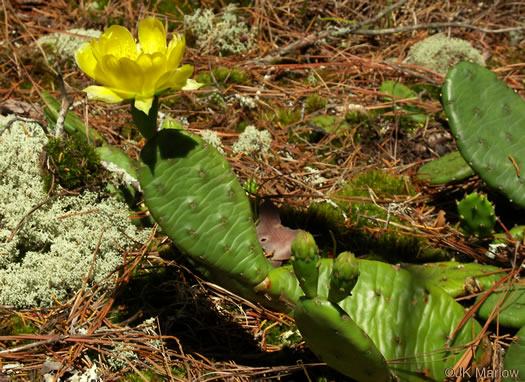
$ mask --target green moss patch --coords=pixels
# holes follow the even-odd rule
[[[51,185],[51,176],[53,175],[60,185],[67,189],[73,189],[85,186],[91,187],[102,182],[105,176],[105,172],[100,163],[100,160],[93,146],[89,145],[83,140],[75,136],[71,136],[65,139],[59,138],[50,138],[44,149],[48,156],[50,164],[49,173],[45,180],[47,190]]]
[[[317,94],[314,94],[307,97],[304,102],[305,106],[305,112],[309,114],[314,112],[325,108],[327,104],[327,99],[326,99],[322,97]]]
[[[211,74],[209,71],[200,73],[197,75],[196,79],[198,82],[211,85],[217,83],[222,86],[225,86],[231,84],[247,84],[251,80],[251,76],[248,72],[232,68],[222,67],[213,68]]]
[[[360,256],[381,260],[393,263],[400,262],[421,262],[448,259],[446,252],[431,246],[425,238],[419,237],[409,229],[402,229],[395,224],[400,225],[406,224],[395,216],[396,208],[402,208],[400,204],[390,203],[391,213],[388,212],[389,205],[381,203],[381,199],[407,197],[415,192],[410,182],[406,179],[376,170],[370,170],[353,178],[337,192],[331,202],[312,203],[307,210],[284,210],[283,223],[294,228],[299,227],[312,233],[321,248],[327,250],[329,255],[349,250]],[[375,203],[371,200],[370,193],[374,194]]]

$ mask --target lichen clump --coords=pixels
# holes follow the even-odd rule
[[[456,38],[449,38],[442,34],[436,34],[421,41],[413,45],[410,49],[405,62],[421,66],[435,71],[441,73],[446,73],[451,65],[461,61],[470,61],[483,66],[485,65],[484,59],[478,50],[477,50],[467,41]]]
[[[48,52],[49,50],[52,54],[51,58],[60,58],[73,60],[76,51],[85,43],[90,40],[76,35],[85,36],[91,38],[99,38],[101,34],[101,31],[90,29],[71,29],[63,33],[54,33],[41,37],[37,42],[42,46],[49,46]]]
[[[63,302],[81,288],[94,260],[94,264],[87,286],[97,283],[105,290],[111,288],[116,275],[112,273],[124,262],[120,248],[129,249],[146,240],[149,231],[139,231],[128,219],[129,210],[126,205],[111,198],[105,198],[97,193],[86,191],[76,196],[61,196],[51,201],[44,191],[44,182],[41,175],[40,156],[48,139],[38,124],[15,122],[0,138],[0,235],[0,305],[9,305],[21,308],[44,307],[53,305],[57,300]],[[5,125],[8,120],[2,117],[0,127]],[[40,204],[38,208],[31,212],[32,208]]]
[[[237,8],[235,4],[230,4],[225,9],[223,15],[215,15],[211,9],[197,9],[193,15],[185,15],[184,20],[185,26],[196,40],[197,48],[203,53],[208,53],[213,49],[218,48],[220,55],[239,54],[249,50],[253,47],[255,34],[255,29],[249,27],[246,23],[239,21],[236,12]]]
[[[225,154],[222,143],[220,138],[216,132],[212,130],[205,130],[201,132],[201,138],[208,144],[212,146],[217,149],[217,151],[223,155],[225,155]]]
[[[255,126],[250,125],[245,128],[245,130],[239,137],[238,141],[233,144],[232,149],[235,154],[243,153],[248,154],[262,152],[260,151],[267,152],[271,144],[272,140],[270,133],[267,131],[261,131],[257,130]]]

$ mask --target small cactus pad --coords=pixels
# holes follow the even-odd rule
[[[136,171],[137,163],[126,155],[125,153],[118,148],[114,146],[108,145],[98,147],[95,149],[101,160],[112,163],[116,165],[124,170],[130,175],[137,180],[137,175]]]
[[[525,117],[525,102],[515,91],[511,89],[492,72],[484,67],[468,62],[461,62],[448,72],[442,89],[444,109],[459,150],[465,159],[478,175],[490,186],[501,191],[513,202],[525,208],[525,137],[524,131]]]
[[[485,320],[487,320],[493,310],[496,306],[500,306],[501,308],[498,318],[499,324],[506,327],[520,328],[525,326],[525,286],[513,286],[509,289],[504,286],[499,289],[491,293],[488,297],[482,304],[477,312],[479,317]],[[477,303],[483,296],[483,295],[479,295],[476,301]]]
[[[418,169],[416,177],[420,180],[432,185],[444,184],[464,180],[475,173],[465,160],[459,151],[455,151],[444,155],[437,159],[431,161],[422,166]]]
[[[523,245],[525,238],[525,226],[521,225],[517,226],[516,226],[509,230],[510,235],[514,241],[520,241]],[[509,242],[508,237],[506,233],[499,233],[494,235],[495,241],[494,239],[493,244],[499,244],[504,243],[504,244]]]
[[[253,286],[264,280],[271,266],[265,257],[258,241],[255,226],[252,220],[250,204],[245,192],[232,172],[226,159],[212,147],[205,144],[199,137],[181,130],[166,129],[159,132],[146,144],[141,153],[142,162],[139,171],[139,180],[144,192],[144,199],[154,218],[179,249],[210,269],[216,269],[238,279],[248,286]]]
[[[388,381],[390,377],[389,369],[384,358],[373,342],[368,336],[339,306],[321,298],[315,298],[311,299],[302,297],[297,304],[294,313],[296,324],[309,347],[320,359],[336,370],[360,382],[375,382]]]
[[[292,244],[293,263],[292,261],[294,271],[304,292],[307,297],[315,297],[317,294],[317,287],[319,271],[318,268],[319,250],[313,237],[311,234],[305,231],[301,231],[300,230]]]
[[[334,303],[337,303],[350,295],[351,292],[357,282],[359,275],[358,263],[353,253],[349,252],[343,252],[337,256],[334,262],[332,272],[330,283],[330,288],[328,298],[328,300]]]
[[[457,208],[460,219],[460,224],[467,234],[474,235],[481,238],[491,236],[496,222],[496,218],[493,205],[487,200],[486,196],[474,192],[466,196],[457,204]]]
[[[447,262],[433,263],[418,265],[409,265],[406,269],[416,277],[435,284],[442,288],[446,293],[455,298],[480,292],[488,289],[503,277],[505,273],[499,272],[500,268],[494,266],[472,263],[466,263],[464,264],[452,261]]]
[[[255,292],[263,294],[267,301],[264,305],[274,308],[273,307],[279,303],[283,304],[288,308],[284,311],[288,311],[295,306],[295,304],[304,293],[298,283],[292,267],[289,264],[278,268],[271,268],[267,277],[260,283],[253,288]]]

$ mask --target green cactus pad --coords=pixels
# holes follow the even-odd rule
[[[449,71],[442,89],[444,108],[459,150],[465,159],[478,175],[490,186],[501,191],[513,202],[520,206],[525,207],[525,145],[525,136],[523,128],[525,121],[525,103],[519,95],[502,81],[498,80],[495,74],[487,69],[469,62],[461,62]]]
[[[513,240],[522,242],[523,244],[525,237],[525,226],[522,225],[516,226],[509,230],[509,234],[510,234]],[[509,242],[506,233],[499,233],[494,235],[495,241],[494,239],[493,244],[504,244]]]
[[[410,272],[392,265],[375,261],[359,260],[360,277],[351,295],[339,304],[362,329],[364,329],[389,362],[391,368],[402,381],[420,380],[425,376],[437,380],[443,380],[443,370],[448,367],[453,367],[460,355],[446,349],[445,345],[450,335],[465,314],[462,306],[456,302],[440,288],[417,279]],[[471,319],[459,332],[449,346],[459,346],[473,340],[481,328],[477,322]]]
[[[137,163],[126,155],[123,151],[116,147],[108,145],[98,147],[95,149],[98,154],[100,159],[114,164],[118,166],[124,170],[130,175],[137,180],[137,174],[136,170],[137,166]]]
[[[460,219],[460,224],[467,234],[474,235],[481,238],[491,236],[493,232],[496,221],[495,211],[493,205],[487,200],[486,196],[478,194],[475,192],[466,196],[457,204],[457,208]]]
[[[501,381],[507,382],[525,380],[525,364],[524,360],[525,348],[525,326],[523,326],[516,335],[518,337],[517,341],[512,344],[508,349],[504,359],[504,370],[509,372],[507,376],[501,375],[504,377]],[[510,377],[510,371],[516,371],[518,374],[518,379]]]
[[[525,287],[512,286],[505,295],[506,288],[500,289],[491,293],[489,297],[482,304],[477,312],[479,317],[485,320],[487,320],[496,305],[502,306],[499,315],[499,324],[506,327],[520,328],[525,326]],[[476,301],[477,303],[483,296],[479,295]]]
[[[384,358],[373,342],[368,336],[339,306],[321,298],[315,298],[311,299],[302,297],[299,301],[294,312],[295,321],[309,348],[323,361],[336,370],[360,382],[375,382],[388,381],[390,377],[389,370]]]
[[[387,101],[394,101],[394,103],[401,99],[418,99],[418,95],[415,91],[404,85],[398,82],[391,80],[387,80],[382,83],[379,90],[383,93],[393,96],[393,100],[391,97],[383,97]],[[400,108],[400,107],[396,105],[395,109],[400,109],[404,110],[409,118],[413,121],[419,123],[423,123],[427,119],[427,115],[425,114],[423,109],[413,105],[404,105]]]
[[[305,231],[300,231],[296,237],[292,244],[292,263],[295,274],[297,276],[300,285],[307,297],[315,297],[317,294],[318,268],[319,250],[313,237],[311,234]]]
[[[422,166],[418,169],[416,177],[420,180],[432,185],[444,184],[464,180],[475,173],[465,160],[459,151],[455,151],[444,155],[437,159],[431,161]]]
[[[253,286],[265,279],[271,266],[265,257],[258,240],[254,224],[252,220],[250,205],[245,193],[224,157],[212,147],[205,144],[199,137],[183,131],[170,129],[160,131],[146,145],[141,153],[142,162],[139,171],[139,180],[144,193],[144,199],[153,217],[174,242],[177,247],[197,261],[209,268],[224,272],[241,281],[248,286]]]
[[[448,294],[454,298],[474,293],[488,289],[503,277],[506,273],[491,273],[501,270],[498,267],[473,263],[460,263],[451,261],[449,262],[434,263],[419,265],[409,265],[406,269],[416,277],[422,280],[436,284]]]
[[[390,367],[402,381],[443,380],[443,370],[447,367],[453,367],[463,352],[456,353],[452,350],[447,350],[445,344],[457,325],[464,316],[464,308],[440,288],[416,277],[411,272],[389,264],[367,260],[358,260],[360,275],[351,296],[347,297],[338,304],[360,328],[364,330],[389,362]],[[333,259],[321,259],[319,265],[318,299],[327,299],[333,264]],[[475,320],[471,320],[462,328],[450,343],[450,347],[468,344],[482,328]],[[330,338],[333,347],[337,348],[338,338]],[[350,359],[355,354],[346,354]]]
[[[272,268],[269,272],[267,277],[260,283],[253,288],[254,291],[263,294],[267,301],[262,303],[267,306],[272,307],[277,303],[281,303],[286,305],[288,311],[295,306],[296,303],[299,299],[304,294],[298,282],[291,265],[287,265],[276,268]]]
[[[330,283],[330,288],[328,296],[328,300],[334,303],[337,303],[350,295],[351,292],[357,282],[359,275],[358,263],[353,253],[349,252],[340,253],[335,260],[333,265]]]

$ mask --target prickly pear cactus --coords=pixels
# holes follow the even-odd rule
[[[410,272],[392,265],[375,261],[359,260],[360,276],[351,296],[346,298],[339,304],[371,338],[389,362],[390,368],[402,381],[413,381],[427,378],[431,380],[443,380],[443,370],[454,365],[463,351],[458,354],[447,348],[447,340],[464,315],[463,307],[456,302],[440,288],[419,280]],[[473,340],[481,328],[477,322],[471,319],[456,335],[449,345],[451,347],[464,345]]]
[[[484,67],[468,62],[461,62],[448,72],[442,89],[444,108],[459,150],[465,159],[478,175],[490,186],[501,191],[513,202],[520,206],[525,207],[525,145],[525,135],[522,130],[525,123],[525,103],[519,95],[496,77],[494,73]]]
[[[250,205],[245,193],[224,157],[212,147],[205,144],[199,137],[181,130],[161,130],[148,142],[140,154],[142,162],[138,172],[140,183],[143,189],[145,202],[154,218],[170,238],[174,241],[175,245],[197,262],[212,270],[235,278],[247,287],[252,287],[264,280],[271,267],[260,246],[252,219]]]
[[[318,267],[319,251],[314,239],[310,233],[301,230],[292,244],[293,262],[293,268],[300,285],[306,296],[311,298],[317,296],[317,285],[319,273]]]
[[[332,367],[350,377],[360,381],[373,381],[388,380],[389,376],[383,359],[387,360],[388,366],[402,381],[443,380],[445,368],[454,366],[464,352],[460,347],[473,340],[482,327],[472,319],[447,343],[456,326],[464,317],[464,309],[440,288],[402,268],[381,262],[365,260],[352,260],[353,256],[344,254],[346,265],[334,266],[339,260],[321,259],[318,263],[319,272],[317,294],[314,298],[303,297],[298,301],[294,314],[298,327],[307,343],[318,356]],[[352,282],[357,281],[353,289],[350,284],[344,288],[345,294],[352,293],[336,304],[328,300],[336,278],[341,276],[341,268],[344,275],[343,279]],[[377,373],[372,375],[371,370]],[[458,346],[459,350],[452,348]]]
[[[467,234],[474,235],[481,238],[491,236],[493,232],[496,221],[495,211],[493,205],[487,200],[486,196],[474,192],[464,197],[461,201],[457,203],[457,208],[460,219],[460,224]]]
[[[360,382],[377,382],[388,381],[390,377],[388,366],[383,356],[366,332],[357,325],[344,310],[337,305],[323,298],[317,297],[313,298],[301,298],[296,307],[294,315],[297,326],[309,347],[317,356],[331,367],[346,375]]]
[[[358,264],[353,254],[346,252],[339,255],[335,261],[335,271],[331,272],[330,279],[330,292],[331,300],[316,294],[302,296],[295,306],[294,317],[298,328],[309,347],[317,356],[331,367],[348,376],[359,381],[381,382],[390,380],[389,368],[383,356],[366,332],[361,329],[337,303],[339,301],[349,295],[359,276]],[[296,260],[308,255],[298,253],[308,245],[298,245],[302,241],[306,243],[313,240],[310,234],[306,234],[304,238],[299,236],[294,243],[294,270]],[[298,278],[308,278],[310,273],[308,269],[304,274],[300,271]],[[315,273],[315,278],[316,290],[318,273]]]
[[[524,358],[525,350],[525,326],[520,329],[516,335],[517,337],[517,341],[511,344],[511,345],[508,349],[504,359],[504,370],[507,371],[507,375],[504,375],[502,381],[507,382],[523,381],[525,378],[525,362],[523,362]]]
[[[328,300],[333,303],[337,303],[349,296],[352,290],[357,282],[359,275],[358,263],[353,253],[349,252],[343,252],[337,256],[334,262],[331,275]]]
[[[439,158],[431,161],[422,166],[418,169],[416,178],[432,185],[446,184],[447,183],[460,181],[474,174],[472,169],[464,159],[460,152],[456,151],[446,154]]]
[[[511,230],[510,228],[509,233],[512,238],[512,240],[517,241],[521,241],[519,242],[524,243],[525,235],[525,226],[521,225],[517,226],[514,226]],[[504,244],[509,242],[508,238],[506,233],[498,233],[494,235],[494,239],[493,244]]]
[[[525,286],[515,285],[509,288],[505,285],[500,288],[489,295],[487,299],[482,304],[477,312],[478,316],[486,321],[495,308],[499,309],[498,321],[500,325],[507,327],[520,328],[525,326]],[[476,303],[484,296],[481,295],[477,297]]]
[[[300,297],[304,295],[293,269],[291,265],[288,265],[277,268],[272,268],[269,272],[267,277],[252,289],[262,297],[261,303],[264,305],[272,308],[277,307],[275,310],[284,312],[291,313]]]
[[[500,268],[488,265],[473,263],[460,263],[453,261],[446,262],[409,265],[406,269],[422,281],[432,283],[438,286],[451,296],[455,298],[480,292],[488,289],[502,278],[507,273],[501,272]]]

